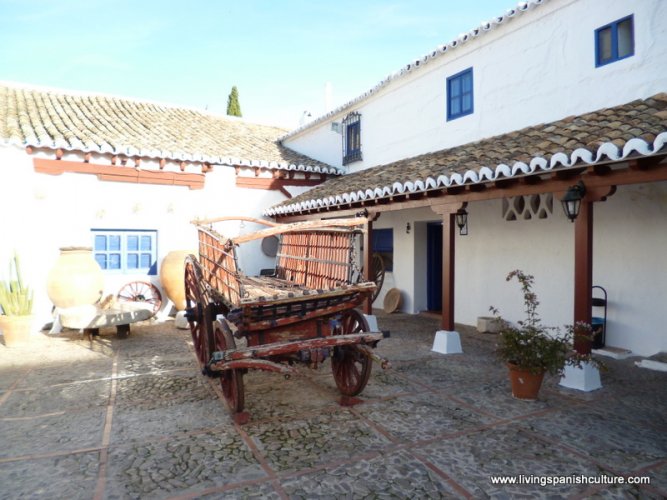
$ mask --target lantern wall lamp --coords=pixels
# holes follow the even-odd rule
[[[580,180],[577,184],[569,188],[561,201],[566,217],[573,223],[579,214],[582,200],[586,193],[586,188],[583,182]]]
[[[468,214],[465,208],[461,208],[455,213],[456,219],[456,223],[459,229],[459,235],[468,235],[468,229],[467,220]]]

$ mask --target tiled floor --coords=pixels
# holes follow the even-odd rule
[[[190,344],[189,332],[176,330],[171,323],[135,326],[129,339],[117,340],[111,331],[90,343],[74,333],[36,340],[30,347],[9,350],[0,345],[0,498],[305,498],[507,498],[524,497],[665,498],[667,494],[667,374],[636,368],[631,360],[608,361],[602,389],[588,394],[560,388],[557,379],[547,378],[537,403],[512,399],[504,367],[493,356],[494,338],[460,325],[464,354],[442,355],[430,352],[437,318],[396,314],[378,316],[380,328],[391,330],[391,338],[380,341],[379,353],[391,359],[394,367],[386,372],[376,366],[359,405],[341,407],[329,365],[287,380],[278,375],[251,371],[245,378],[249,422],[241,427],[233,422],[213,383],[199,374]],[[505,475],[556,479],[567,477],[577,484],[493,484],[491,477]],[[583,484],[580,475],[600,482],[621,476],[648,476],[650,485]]]

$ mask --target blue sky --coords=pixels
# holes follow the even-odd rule
[[[317,116],[325,111],[325,84],[331,83],[333,105],[340,105],[370,89],[382,79],[423,54],[517,5],[517,0],[413,0],[409,1],[349,0],[232,0],[0,0],[0,80],[75,90],[95,92],[168,103],[224,113],[231,86],[238,86],[244,119],[295,127],[304,109]]]

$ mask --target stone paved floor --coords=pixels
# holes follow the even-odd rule
[[[630,360],[609,362],[601,390],[586,394],[560,388],[556,379],[546,379],[539,402],[524,402],[511,398],[505,370],[492,355],[494,338],[461,325],[464,354],[443,356],[430,351],[438,319],[396,314],[378,316],[380,327],[391,330],[391,338],[383,340],[377,350],[392,360],[394,368],[385,372],[376,366],[359,405],[340,407],[328,363],[319,371],[304,370],[304,375],[287,380],[275,374],[252,372],[246,376],[246,402],[252,418],[244,427],[233,423],[215,387],[198,373],[187,331],[176,330],[171,323],[135,326],[129,339],[117,340],[112,330],[90,343],[74,333],[53,338],[41,337],[29,347],[11,350],[0,345],[0,498],[122,499],[127,498],[436,498],[447,497],[496,498],[667,498],[667,374],[636,368]],[[491,475],[532,476],[649,476],[651,485],[493,485]]]

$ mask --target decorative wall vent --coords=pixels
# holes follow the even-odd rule
[[[538,194],[526,196],[520,196],[509,198],[502,199],[502,215],[504,220],[509,221],[539,219],[547,219],[553,212],[553,194],[548,193],[544,194]]]

